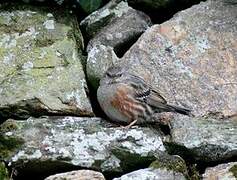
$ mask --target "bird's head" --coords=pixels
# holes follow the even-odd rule
[[[120,83],[124,79],[124,75],[126,71],[125,69],[126,68],[119,65],[115,65],[110,67],[109,67],[102,78],[100,82],[100,85],[109,84]]]

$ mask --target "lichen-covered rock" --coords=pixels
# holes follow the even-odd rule
[[[88,53],[95,45],[99,45],[101,44],[107,46],[113,47],[117,52],[122,51],[121,49],[125,46],[129,46],[128,44],[135,41],[151,24],[150,18],[143,13],[135,10],[128,6],[127,3],[122,1],[116,6],[111,10],[108,8],[104,8],[100,11],[96,12],[89,17],[81,23],[82,25],[90,22],[85,29],[91,29],[91,34],[96,34],[89,42],[87,49]],[[112,21],[105,26],[107,20],[111,15],[113,18],[113,14],[115,16]],[[93,27],[98,27],[96,24],[97,20],[99,25],[103,24],[101,29],[98,33],[98,29]],[[95,19],[96,14],[99,16]]]
[[[102,76],[107,68],[113,64],[119,61],[114,51],[119,55],[122,55],[127,49],[151,24],[150,18],[143,13],[135,10],[128,6],[126,2],[121,2],[118,0],[113,0],[106,5],[102,8],[88,16],[81,22],[81,26],[89,38],[93,38],[89,42],[87,49],[88,54],[87,65],[87,75],[89,81],[96,90],[99,80]]]
[[[189,117],[180,115],[175,117],[171,122],[171,132],[172,140],[166,143],[167,147],[172,153],[181,154],[191,157],[197,160],[205,161],[206,162],[219,161],[237,157],[237,145],[236,141],[237,137],[237,123],[235,120],[227,119],[222,119],[207,117]]]
[[[204,115],[210,113],[221,112],[226,116],[235,114],[237,111],[237,85],[236,81],[237,77],[237,30],[236,6],[221,1],[210,0],[194,6],[179,13],[172,19],[162,24],[153,26],[145,32],[123,57],[121,61],[129,63],[125,66],[131,67],[131,71],[143,77],[141,73],[146,72],[153,85],[157,87],[161,93],[167,100],[171,104],[183,106],[192,109],[193,115]]]
[[[155,156],[161,156],[165,151],[160,134],[158,131],[147,128],[136,128],[126,129],[119,127],[110,127],[112,125],[101,119],[96,118],[62,117],[47,117],[38,119],[30,118],[24,121],[15,121],[16,127],[15,129],[3,132],[3,136],[5,139],[10,138],[20,139],[24,141],[24,143],[14,151],[14,154],[10,153],[3,159],[12,167],[18,169],[26,168],[32,172],[36,171],[38,172],[43,169],[45,174],[50,169],[60,166],[64,166],[65,167],[69,165],[73,166],[96,169],[103,172],[108,172],[112,173],[133,170],[138,166],[148,165],[157,158]]]
[[[218,166],[207,168],[204,174],[203,175],[203,180],[214,180],[218,179],[229,180],[236,180],[237,178],[237,162],[230,162],[232,163],[222,164],[218,165]]]
[[[6,168],[4,163],[0,161],[0,180],[10,180],[9,175],[7,168]]]
[[[105,45],[97,45],[93,47],[88,54],[87,62],[86,67],[87,76],[90,83],[93,87],[95,90],[99,85],[99,81],[102,77],[104,73],[110,66],[119,62],[119,58],[116,55],[113,50],[113,48],[104,46]]]
[[[157,157],[156,161],[152,162],[150,166],[149,166],[150,168],[159,169],[164,169],[164,168],[168,170],[177,172],[181,173],[185,176],[188,177],[188,172],[187,167],[185,162],[181,157],[177,156],[178,155],[172,156],[167,154],[166,156],[165,154],[161,157]]]
[[[87,37],[90,38],[94,37],[102,28],[110,23],[115,19],[120,17],[129,10],[129,6],[124,2],[120,2],[123,0],[112,0],[104,6],[98,10],[89,15],[83,20],[82,20],[80,24],[81,28]]]
[[[26,3],[44,3],[53,4],[61,6],[66,6],[74,8],[76,8],[80,7],[80,11],[82,9],[84,12],[88,14],[92,12],[100,7],[102,3],[102,0],[20,0]],[[18,0],[14,0],[16,1]]]
[[[58,174],[47,177],[45,180],[105,180],[105,179],[102,173],[90,170],[77,170],[79,171],[74,171],[63,173]]]
[[[55,10],[50,12],[49,8],[25,6],[15,6],[8,10],[0,9],[0,100],[0,117],[9,117],[26,118],[31,115],[56,114],[93,115],[92,109],[86,94],[85,90],[87,86],[82,66],[80,61],[82,56],[80,51],[83,49],[83,39],[78,28],[75,16],[71,15],[65,10],[64,12]]]
[[[70,2],[72,0],[21,0],[26,3],[37,2],[42,2],[40,3],[45,2],[53,3],[51,2],[53,2],[59,5],[63,5],[62,4]]]
[[[180,173],[172,171],[173,170],[161,169],[147,168],[145,169],[141,169],[124,175],[119,178],[115,178],[112,180],[172,180],[170,179],[184,180],[186,179],[184,175]]]

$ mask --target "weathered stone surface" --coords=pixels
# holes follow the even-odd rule
[[[181,173],[185,176],[188,177],[188,172],[186,164],[184,160],[180,157],[176,155],[172,156],[167,154],[165,154],[161,157],[157,157],[156,161],[152,162],[150,166],[149,166],[150,168],[159,169],[165,169],[176,172]]]
[[[119,0],[115,0],[108,3],[107,5],[95,12],[90,15],[81,22],[81,26],[89,38],[93,37],[89,42],[87,49],[88,54],[87,65],[87,73],[88,79],[94,88],[98,88],[99,80],[102,76],[109,66],[119,61],[119,60],[113,50],[119,55],[123,54],[123,48],[125,51],[127,46],[128,47],[151,25],[150,18],[141,12],[135,10],[128,6],[126,2],[120,2]]]
[[[80,52],[83,47],[83,39],[77,26],[76,20],[75,16],[71,15],[66,11],[51,11],[47,8],[43,8],[26,6],[17,6],[10,11],[4,10],[0,10],[0,100],[0,116],[7,117],[27,118],[30,115],[57,114],[92,115],[92,110],[85,91],[86,83],[84,74],[80,60],[82,56]]]
[[[236,180],[237,178],[237,162],[230,162],[232,163],[223,164],[217,165],[219,166],[211,167],[206,169],[205,174],[203,174],[203,180],[216,180],[220,179],[227,180]]]
[[[21,0],[26,3],[35,2],[54,2],[58,4],[58,5],[62,5],[63,3],[67,3],[71,0]]]
[[[98,118],[61,117],[47,117],[38,119],[30,118],[24,121],[14,121],[16,127],[12,130],[5,130],[3,134],[3,139],[20,139],[24,141],[17,149],[13,149],[13,153],[8,153],[3,159],[15,168],[26,168],[31,172],[35,170],[35,167],[38,173],[44,166],[44,173],[63,164],[66,166],[70,165],[73,166],[96,169],[103,172],[121,172],[130,170],[134,170],[138,166],[149,165],[158,156],[163,154],[165,150],[158,131],[147,128],[132,128],[128,130],[120,127],[115,128],[105,121]],[[2,126],[8,122],[7,120]]]
[[[51,7],[53,3],[53,5],[66,6],[74,9],[80,7],[80,10],[84,10],[83,11],[88,14],[99,8],[102,3],[102,0],[69,0],[20,0],[23,1],[25,3],[33,3],[31,4],[40,3],[51,4]],[[15,0],[16,2],[19,0]]]
[[[185,154],[197,160],[201,160],[207,162],[225,160],[231,158],[237,157],[237,145],[236,141],[237,137],[237,121],[229,119],[222,119],[207,117],[208,118],[202,117],[196,118],[179,115],[174,118],[171,122],[171,132],[172,140],[167,144],[167,148],[174,153]]]
[[[98,19],[94,19],[94,16],[98,14],[99,18],[100,16],[104,17],[99,19],[98,22],[103,21],[99,24],[105,23],[107,14],[106,15],[107,12],[109,17],[112,12],[113,15],[114,13],[116,18],[113,18],[113,20],[105,26],[101,26],[103,27],[98,33],[97,29],[88,31],[93,31],[89,34],[96,34],[89,42],[88,46],[87,47],[87,52],[89,52],[95,45],[99,45],[101,44],[107,46],[113,47],[116,51],[121,51],[120,49],[127,44],[128,44],[135,41],[151,24],[151,22],[148,16],[141,12],[135,10],[128,6],[126,2],[122,2],[117,5],[118,6],[112,7],[114,8],[111,13],[110,11],[112,10],[107,9],[103,9],[102,13],[101,11],[97,12],[91,16],[92,20],[90,20],[90,16],[88,21],[95,21]],[[91,24],[90,22],[91,26],[86,29],[94,29],[92,25],[94,25],[96,27],[95,22]]]
[[[186,178],[180,173],[175,172],[170,170],[164,169],[159,169],[147,168],[145,169],[141,169],[124,175],[119,178],[115,178],[112,180],[149,180],[169,180],[174,179],[181,180],[185,180]]]
[[[87,37],[90,38],[94,37],[102,28],[110,23],[115,19],[121,17],[122,15],[128,11],[129,8],[126,2],[120,2],[123,0],[112,0],[104,6],[98,10],[89,15],[83,20],[82,20],[80,24],[81,28]]]
[[[237,111],[237,85],[236,81],[237,77],[237,32],[236,5],[227,4],[222,1],[209,0],[201,3],[179,13],[172,19],[160,25],[156,25],[147,30],[122,58],[122,62],[128,61],[128,67],[131,67],[131,71],[139,75],[148,77],[152,81],[152,85],[157,87],[169,103],[184,106],[192,109],[194,115],[203,115],[209,112],[221,112],[225,115],[234,115]]]
[[[87,76],[89,81],[95,90],[99,85],[99,81],[102,77],[104,73],[111,65],[116,64],[119,60],[119,59],[116,55],[113,50],[113,48],[104,46],[105,45],[97,45],[93,47],[88,54],[86,70],[87,72]]]
[[[58,174],[47,177],[45,180],[105,180],[105,179],[102,173],[96,172],[97,171],[87,170],[77,170],[79,171],[74,171],[63,173]]]

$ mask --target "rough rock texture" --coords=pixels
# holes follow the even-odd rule
[[[64,10],[64,12],[55,10],[54,11],[44,8],[26,6],[8,7],[4,9],[11,8],[13,10],[0,10],[0,100],[0,116],[7,117],[27,118],[30,115],[55,114],[93,115],[92,110],[85,89],[87,87],[84,74],[80,60],[82,56],[80,52],[83,47],[83,39],[80,33],[75,17]]]
[[[63,5],[61,4],[66,3],[70,1],[71,0],[21,0],[26,3],[35,2],[54,2],[58,4],[59,5]]]
[[[208,117],[208,118],[203,117],[195,118],[179,115],[174,118],[171,122],[171,134],[172,138],[171,142],[167,143],[167,147],[171,152],[180,154],[184,154],[190,158],[194,158],[194,159],[208,162],[215,161],[225,160],[231,158],[237,157],[237,145],[236,141],[237,137],[237,121],[230,119],[221,119]]]
[[[45,180],[105,180],[104,175],[100,173],[95,171],[89,170],[77,170],[79,171],[74,171],[58,174],[47,177]]]
[[[152,85],[157,87],[163,96],[167,99],[169,103],[184,106],[192,109],[194,115],[202,115],[211,112],[221,112],[225,115],[234,115],[237,111],[237,85],[236,81],[237,77],[237,22],[236,17],[237,13],[235,5],[228,4],[221,1],[210,0],[206,2],[201,3],[179,13],[172,19],[160,25],[155,25],[146,31],[124,56],[121,61],[128,61],[128,65],[134,73],[142,76],[146,75],[152,81]]]
[[[13,130],[10,128],[4,128],[3,139],[15,140],[17,139],[25,142],[6,155],[3,159],[16,169],[21,168],[26,168],[31,171],[37,170],[38,173],[41,170],[47,171],[60,165],[66,167],[69,165],[73,166],[96,169],[104,172],[108,172],[112,173],[133,170],[137,167],[148,165],[155,160],[155,157],[163,154],[165,150],[158,131],[147,128],[132,128],[128,130],[119,127],[115,128],[105,121],[98,118],[60,117],[47,117],[43,118],[37,119],[30,118],[24,121],[11,121],[10,124],[14,124]],[[2,126],[7,127],[10,125],[4,125],[9,121],[7,121]]]
[[[104,73],[111,65],[115,64],[120,61],[119,60],[115,53],[114,54],[113,48],[104,46],[105,45],[97,45],[93,47],[88,54],[86,70],[87,72],[87,76],[90,83],[93,87],[95,90],[99,85],[99,81],[102,77]]]
[[[164,169],[159,169],[147,168],[145,169],[141,169],[124,175],[119,178],[115,178],[112,180],[170,180],[172,179],[183,180],[187,179],[180,173],[178,173],[170,170]]]
[[[121,2],[118,0],[113,0],[106,5],[102,8],[88,16],[81,22],[81,26],[84,30],[86,35],[91,39],[87,47],[88,56],[87,63],[87,75],[89,81],[96,90],[97,86],[98,88],[99,80],[109,66],[119,61],[114,51],[119,55],[122,55],[133,42],[151,25],[150,18],[141,12],[135,10],[128,6],[126,2]]]
[[[120,49],[132,42],[134,42],[151,24],[149,17],[143,13],[135,10],[128,6],[126,2],[121,2],[111,10],[108,8],[103,9],[96,12],[89,16],[85,21],[80,24],[83,24],[89,23],[85,29],[91,29],[88,33],[96,35],[89,41],[87,48],[87,53],[96,45],[104,44],[102,45],[113,47],[116,51],[120,51]],[[106,23],[108,17],[114,14],[114,17],[112,21],[105,26],[98,32],[98,29],[93,27],[97,27],[96,22],[101,25]]]
[[[186,177],[190,176],[188,174],[188,172],[187,167],[185,161],[180,157],[176,155],[172,156],[167,154],[165,154],[161,157],[162,156],[158,157],[157,158],[154,162],[151,163],[149,167],[151,168],[158,169],[165,169],[176,172],[181,173]]]
[[[129,8],[126,2],[120,2],[123,0],[112,0],[104,6],[103,7],[87,16],[85,19],[80,22],[80,25],[82,30],[88,38],[91,38],[95,36],[96,34],[97,33],[107,25],[117,18],[121,17],[123,14],[127,12]]]
[[[226,180],[236,180],[237,178],[237,162],[230,162],[232,163],[222,164],[218,165],[218,166],[207,168],[207,169],[203,175],[203,180],[217,180],[221,179]]]
[[[100,7],[102,3],[102,0],[20,0],[23,1],[25,3],[29,3],[36,4],[36,5],[44,3],[49,5],[50,6],[54,5],[53,6],[57,5],[65,7],[65,6],[69,8],[74,8],[72,9],[79,8],[80,6],[80,11],[82,10],[86,13],[88,14],[92,12]],[[19,0],[15,0],[16,2]],[[4,0],[6,1],[8,0]]]

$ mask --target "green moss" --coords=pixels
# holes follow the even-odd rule
[[[8,119],[8,120],[4,122],[4,123],[0,125],[0,132],[2,133],[15,130],[18,129],[18,126],[14,120],[10,119]]]
[[[189,175],[188,174],[187,168],[185,162],[181,157],[175,156],[165,155],[161,155],[163,156],[159,156],[157,160],[151,163],[150,167],[158,169],[156,168],[165,168],[169,170],[173,170],[174,171],[179,172],[185,175]]]
[[[9,178],[9,174],[7,169],[4,164],[5,163],[0,162],[0,180],[7,180],[11,179]]]
[[[229,170],[229,171],[233,173],[234,177],[236,177],[237,179],[237,165],[232,166]]]
[[[14,137],[2,136],[4,135],[0,134],[0,159],[3,159],[8,158],[18,149],[23,145],[24,141],[24,140],[20,138]]]

